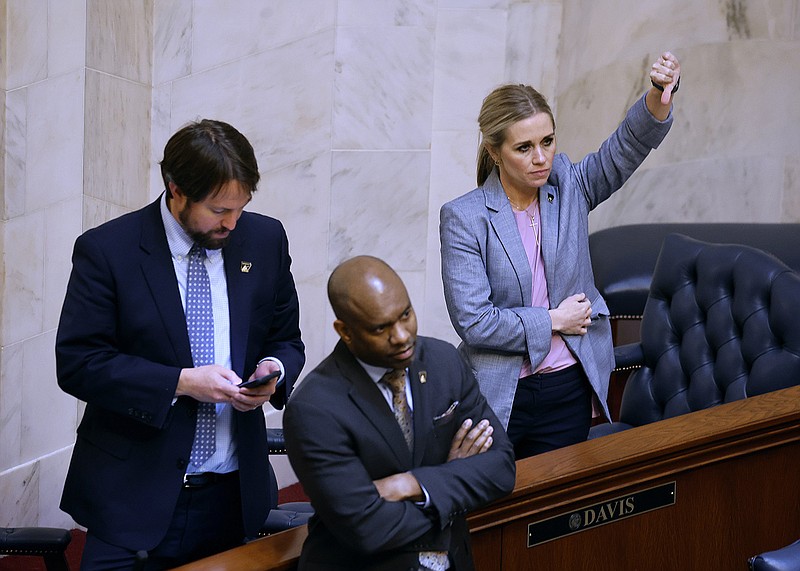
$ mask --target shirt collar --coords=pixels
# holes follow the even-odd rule
[[[186,232],[170,211],[167,205],[166,196],[166,191],[162,196],[160,203],[160,211],[170,251],[173,258],[181,259],[186,257],[194,243],[192,239]],[[206,251],[208,258],[213,258],[218,255],[221,255],[221,250],[207,250]]]
[[[356,358],[359,363],[364,369],[367,374],[376,384],[380,382],[382,378],[387,372],[392,370],[385,367],[375,366],[368,364],[357,358]]]

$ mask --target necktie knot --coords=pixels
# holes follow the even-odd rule
[[[405,375],[405,370],[401,369],[394,369],[386,372],[382,378],[382,382],[388,386],[392,390],[393,394],[397,394],[399,392],[405,392],[405,386],[406,382]]]
[[[190,249],[187,257],[196,259],[203,260],[207,257],[206,251],[204,247],[197,243],[194,243]]]

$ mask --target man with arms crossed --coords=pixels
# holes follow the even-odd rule
[[[288,403],[283,423],[289,459],[316,512],[311,521],[299,564],[299,570],[468,570],[473,568],[465,513],[509,493],[514,486],[515,468],[512,448],[503,429],[481,394],[474,377],[452,345],[439,340],[417,336],[416,317],[403,282],[389,266],[377,258],[362,256],[344,262],[331,274],[327,292],[336,317],[334,326],[341,339],[331,354],[302,381]]]

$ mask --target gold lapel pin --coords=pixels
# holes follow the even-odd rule
[[[421,384],[425,384],[427,381],[427,374],[425,370],[419,372],[419,380]]]
[[[251,262],[242,261],[241,263],[240,261],[240,269],[242,273],[249,273],[250,270],[252,266]]]

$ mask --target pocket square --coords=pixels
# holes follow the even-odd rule
[[[460,403],[457,399],[448,408],[448,409],[441,414],[434,416],[433,421],[434,425],[442,424],[447,422],[455,417],[455,412]]]

